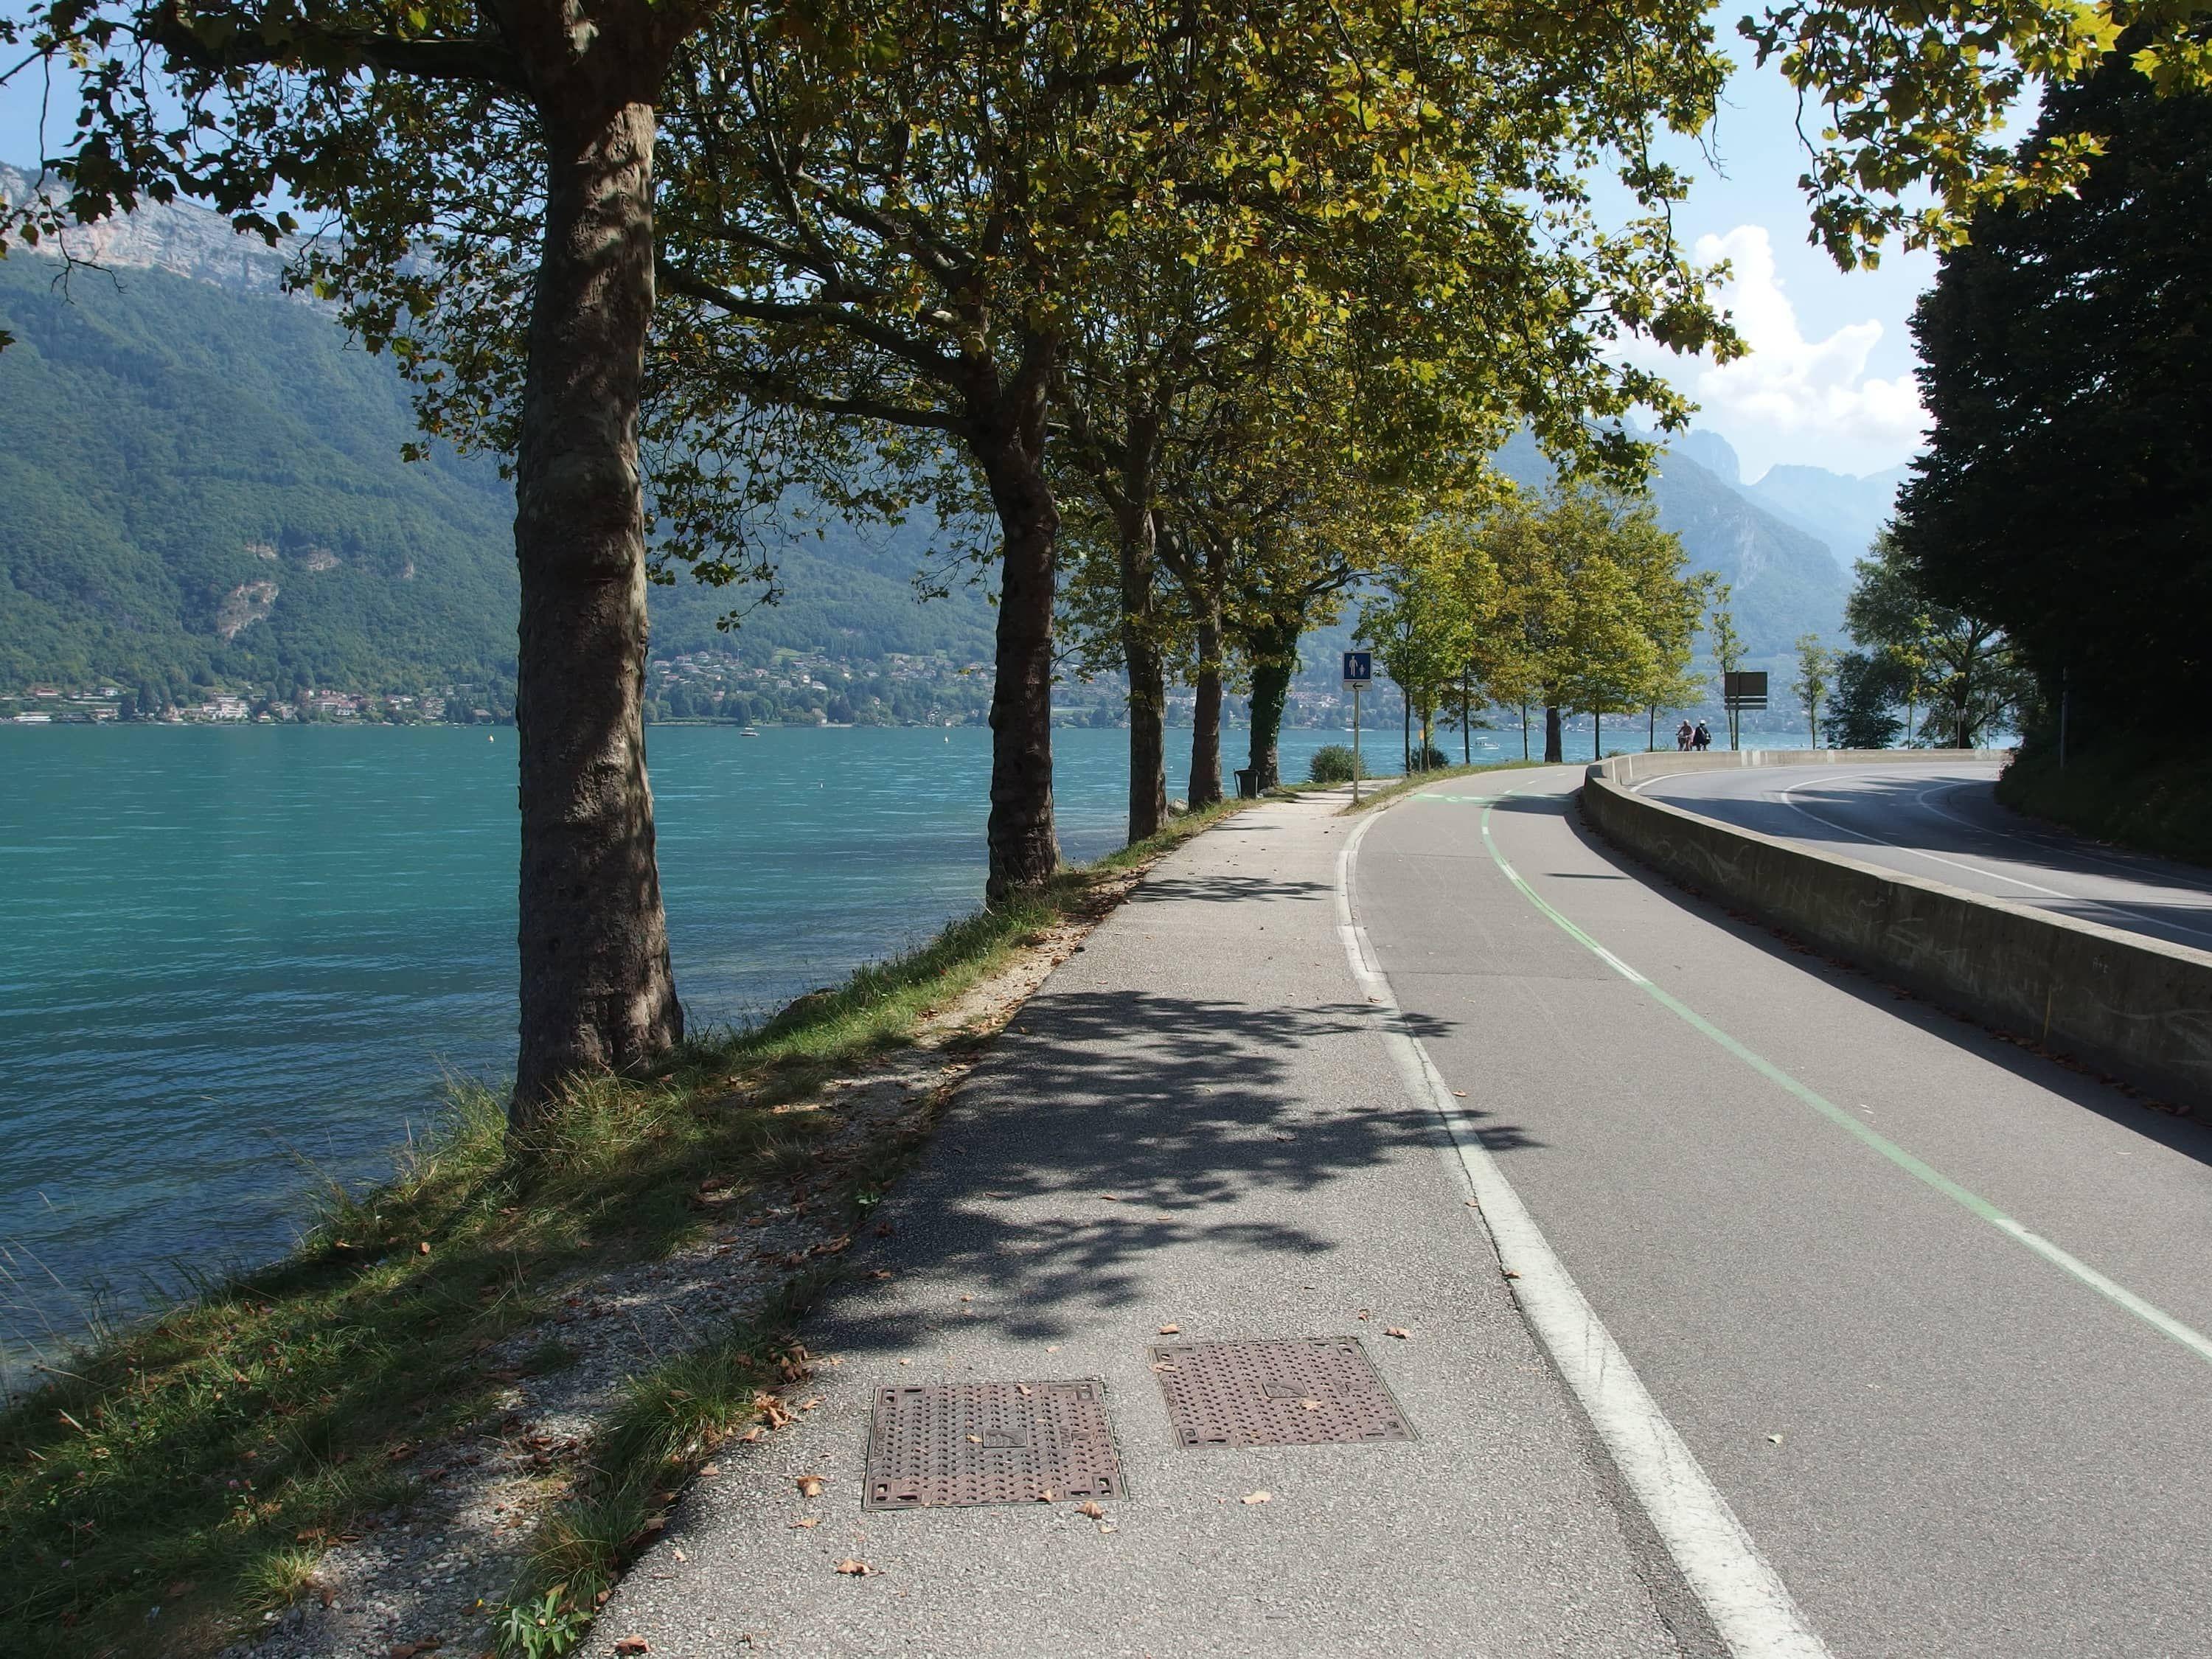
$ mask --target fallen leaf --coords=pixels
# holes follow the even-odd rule
[[[719,1466],[712,1462],[701,1465],[697,1472],[701,1478],[714,1478],[719,1474]]]
[[[973,1294],[963,1294],[960,1299],[963,1303],[971,1303],[975,1299]]]
[[[742,1443],[756,1443],[764,1437],[765,1431],[755,1425],[738,1437]]]
[[[1167,1323],[1158,1328],[1158,1334],[1164,1335],[1171,1335],[1180,1334],[1181,1328],[1178,1323]]]
[[[1061,1345],[1048,1345],[1047,1352],[1056,1352],[1060,1351]]]
[[[400,1644],[389,1650],[386,1659],[419,1659],[419,1656],[434,1652],[442,1645],[442,1638],[434,1637],[416,1642]]]
[[[1018,1389],[1020,1394],[1025,1398],[1030,1397],[1033,1394],[1033,1389],[1028,1384],[1017,1384]]]
[[[1041,1489],[1037,1501],[1048,1503],[1054,1501],[1057,1496],[1054,1489],[1048,1486]]]
[[[976,1434],[969,1434],[965,1437],[968,1442],[979,1444],[982,1443],[982,1436]]]
[[[1467,1091],[1455,1090],[1452,1091],[1455,1097],[1464,1098],[1467,1097]]]
[[[811,1411],[819,1407],[822,1403],[821,1397],[811,1397],[801,1403],[799,1409],[803,1411]]]
[[[1110,1201],[1116,1202],[1122,1201],[1119,1194],[1106,1193],[1098,1195],[1104,1201]]]
[[[901,1366],[910,1366],[913,1363],[910,1358],[901,1358],[898,1362]]]
[[[1176,1364],[1167,1362],[1153,1362],[1151,1366],[1152,1370],[1158,1373],[1172,1372],[1179,1369]]]
[[[890,1270],[883,1269],[878,1269],[871,1271],[869,1277],[873,1279],[879,1280],[887,1280],[892,1278],[893,1274]]]
[[[688,1562],[688,1555],[679,1548],[675,1548],[672,1550],[675,1559],[680,1562]]]
[[[1098,1530],[1102,1534],[1111,1534],[1117,1530],[1114,1523],[1103,1522],[1099,1525]]]
[[[842,1576],[870,1576],[875,1571],[867,1564],[855,1559],[848,1558],[837,1564],[836,1571]]]
[[[618,1639],[614,1645],[614,1652],[617,1655],[641,1655],[649,1652],[649,1645],[646,1639],[641,1637],[631,1636]]]
[[[1386,1328],[1384,1334],[1389,1337],[1404,1340],[1409,1339],[1409,1333],[1404,1328],[1390,1327]]]
[[[1103,1517],[1105,1512],[1100,1505],[1094,1501],[1087,1501],[1078,1506],[1077,1513],[1096,1519]]]
[[[811,1529],[820,1523],[821,1516],[808,1516],[798,1519],[790,1523],[792,1528],[797,1529]]]
[[[1310,1411],[1316,1411],[1322,1408],[1322,1402],[1317,1399],[1310,1398],[1303,1398],[1298,1402],[1302,1408]]]
[[[1783,1443],[1784,1437],[1779,1433],[1769,1433],[1766,1437],[1771,1443],[1778,1445]]]
[[[796,1478],[795,1486],[802,1497],[811,1498],[819,1495],[824,1486],[824,1479],[817,1474],[807,1474]]]
[[[193,1592],[197,1587],[195,1581],[181,1580],[171,1583],[167,1587],[166,1598],[172,1601],[179,1600]]]
[[[431,1247],[428,1241],[422,1241],[418,1243],[418,1254],[427,1255],[431,1253]]]
[[[1518,1279],[1521,1276],[1517,1271],[1509,1270],[1504,1271],[1504,1276],[1510,1279]]]
[[[1262,1504],[1271,1501],[1272,1493],[1265,1490],[1261,1490],[1244,1495],[1240,1501],[1247,1506]]]

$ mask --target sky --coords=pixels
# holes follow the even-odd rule
[[[1935,256],[1887,248],[1876,270],[1844,273],[1807,240],[1811,221],[1798,181],[1808,158],[1796,131],[1796,95],[1777,71],[1738,67],[1708,140],[1717,169],[1684,143],[1667,158],[1695,173],[1697,181],[1674,216],[1677,231],[1701,262],[1727,258],[1733,270],[1720,295],[1750,350],[1726,367],[1656,352],[1636,354],[1638,361],[1662,371],[1701,408],[1693,423],[1726,437],[1740,454],[1747,483],[1777,464],[1808,465],[1859,475],[1896,468],[1918,450],[1925,422],[1912,375],[1916,357],[1907,325],[1915,300],[1935,278]]]
[[[1924,422],[1911,374],[1915,357],[1906,325],[1916,297],[1934,278],[1934,257],[1889,249],[1876,270],[1844,273],[1806,240],[1810,222],[1797,181],[1806,161],[1795,126],[1795,95],[1777,72],[1738,68],[1708,142],[1719,169],[1707,167],[1692,145],[1680,144],[1668,158],[1697,172],[1696,185],[1674,216],[1678,229],[1700,260],[1729,259],[1734,272],[1722,295],[1751,352],[1724,368],[1656,352],[1638,359],[1663,371],[1701,407],[1695,423],[1728,439],[1741,456],[1747,483],[1776,464],[1802,464],[1858,475],[1898,467],[1917,450]],[[0,160],[26,162],[37,156],[38,87],[0,86]],[[64,137],[72,112],[65,108],[52,126]]]

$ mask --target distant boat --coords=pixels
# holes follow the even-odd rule
[[[749,726],[741,730],[740,738],[757,738],[760,735],[757,730]]]

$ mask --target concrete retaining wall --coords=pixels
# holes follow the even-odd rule
[[[1585,819],[1610,842],[1672,878],[1961,1013],[2046,1045],[2180,1104],[2212,1109],[2212,955],[1917,878],[1725,824],[1632,793],[1637,782],[1669,773],[1757,765],[1875,764],[1964,757],[1965,751],[1821,751],[1630,755],[1590,767],[1580,798]]]

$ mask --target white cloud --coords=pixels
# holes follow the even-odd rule
[[[1669,374],[1702,405],[1696,423],[1727,436],[1744,459],[1746,478],[1754,478],[1776,462],[1797,462],[1856,474],[1895,467],[1919,448],[1928,420],[1911,377],[1882,380],[1867,375],[1869,358],[1883,337],[1883,325],[1874,319],[1842,326],[1822,340],[1808,341],[1778,272],[1769,233],[1760,225],[1743,225],[1722,236],[1699,236],[1694,252],[1704,264],[1728,259],[1733,270],[1718,294],[1748,349],[1747,356],[1717,367],[1707,357],[1694,368],[1675,358]]]

